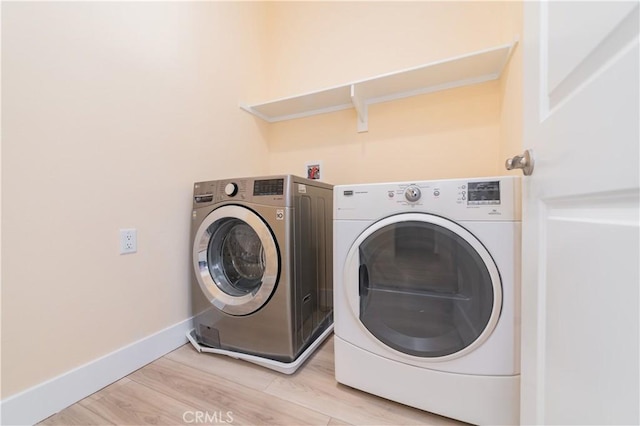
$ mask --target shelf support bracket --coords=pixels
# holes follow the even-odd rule
[[[351,83],[350,90],[350,94],[351,100],[356,110],[357,114],[357,130],[359,133],[368,131],[368,106],[366,102],[356,93],[356,85]]]

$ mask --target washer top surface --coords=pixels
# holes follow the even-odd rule
[[[334,219],[339,220],[373,220],[399,213],[414,212],[424,212],[444,216],[453,220],[466,221],[521,221],[521,211],[520,178],[516,176],[500,176],[460,179],[345,185],[334,186]]]
[[[275,175],[273,176],[233,178],[199,182],[194,183],[194,189],[193,208],[200,208],[212,204],[227,202],[243,202],[280,207],[289,207],[293,205],[293,194],[305,194],[307,187],[318,187],[331,190],[333,185],[292,175]]]

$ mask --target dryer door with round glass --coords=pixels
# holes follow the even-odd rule
[[[226,205],[212,211],[202,222],[195,235],[193,251],[193,261],[197,280],[201,289],[209,301],[220,310],[231,315],[248,315],[258,310],[268,301],[276,286],[279,272],[279,252],[273,236],[265,222],[251,210],[237,205]]]
[[[347,257],[345,283],[358,283],[346,292],[350,305],[360,322],[379,342],[399,352],[427,360],[442,360],[455,358],[470,352],[488,338],[498,321],[502,302],[502,290],[498,271],[493,260],[483,245],[470,233],[458,224],[438,216],[416,213],[408,213],[389,217],[372,225],[356,240]]]

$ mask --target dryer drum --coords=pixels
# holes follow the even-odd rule
[[[366,277],[360,276],[360,318],[364,326],[375,336],[389,346],[404,353],[422,357],[440,357],[458,352],[474,342],[486,328],[490,320],[494,304],[493,285],[491,277],[481,257],[465,240],[450,230],[438,225],[426,222],[409,221],[391,224],[379,229],[365,239],[359,247],[360,266],[359,270],[368,272]]]

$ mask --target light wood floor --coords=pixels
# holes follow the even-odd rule
[[[294,375],[285,375],[246,362],[211,354],[200,354],[187,344],[92,395],[43,421],[42,425],[78,425],[127,424],[132,425],[161,424],[178,425],[185,424],[284,425],[465,425],[459,422],[395,403],[339,384],[335,381],[333,362],[333,337],[332,335]]]

